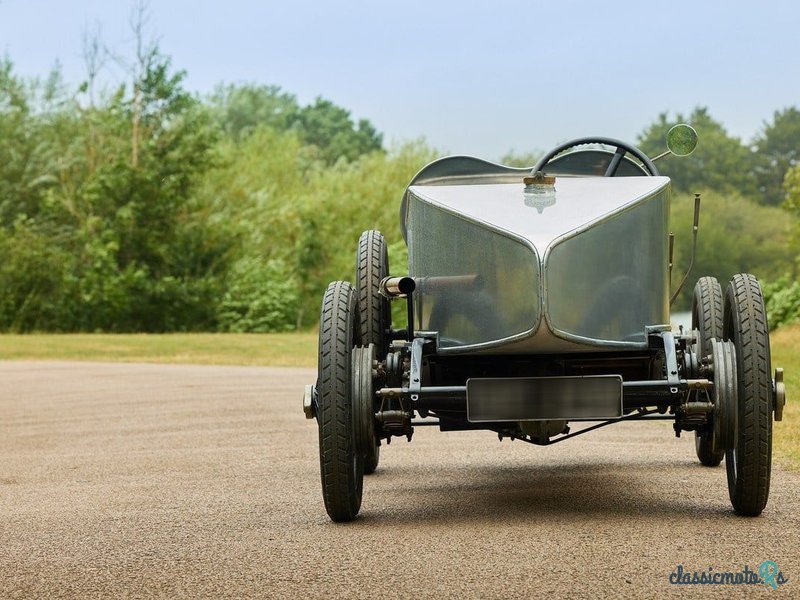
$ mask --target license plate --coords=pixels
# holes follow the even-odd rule
[[[617,375],[598,376],[515,378],[477,378],[467,380],[467,418],[469,422],[531,421],[544,420],[604,420],[622,417],[622,378]]]

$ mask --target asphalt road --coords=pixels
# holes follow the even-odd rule
[[[724,467],[709,470],[695,462],[691,438],[675,439],[668,424],[621,424],[546,449],[503,441],[486,432],[442,434],[430,428],[419,428],[411,444],[399,439],[383,449],[379,471],[366,479],[361,517],[351,524],[331,524],[325,513],[320,493],[315,422],[304,420],[300,401],[302,385],[315,379],[314,370],[302,369],[71,363],[0,362],[0,598],[105,597],[326,597],[382,598],[617,597],[788,595],[800,598],[800,475],[775,468],[769,504],[760,519],[735,517],[728,502]],[[774,593],[768,586],[674,586],[668,578],[680,563],[689,571],[756,569],[765,560],[774,560],[789,581]]]

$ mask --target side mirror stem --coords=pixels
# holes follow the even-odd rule
[[[656,156],[651,158],[650,160],[654,162],[660,159],[672,154],[671,150],[667,150]]]

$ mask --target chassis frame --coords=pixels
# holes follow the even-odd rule
[[[438,355],[438,332],[415,331],[410,327],[391,331],[391,349],[385,361],[374,361],[375,396],[379,406],[376,417],[381,426],[380,437],[388,441],[394,436],[406,436],[410,441],[415,426],[438,426],[442,431],[477,430],[496,431],[500,438],[518,439],[537,445],[553,444],[607,425],[630,420],[672,420],[677,437],[683,431],[695,431],[708,426],[715,407],[709,393],[714,388],[713,369],[709,365],[710,357],[699,357],[695,348],[697,337],[695,332],[673,334],[669,326],[648,330],[648,348],[643,351],[606,352],[571,355]],[[522,434],[515,422],[472,423],[467,418],[467,379],[473,377],[548,376],[556,372],[560,375],[622,373],[622,415],[573,432],[567,427],[557,436]],[[393,297],[406,297],[409,323],[413,323],[413,280],[396,278],[382,287]]]

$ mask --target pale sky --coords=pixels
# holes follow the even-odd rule
[[[423,137],[443,153],[465,153],[496,160],[507,151],[545,150],[564,140],[587,135],[604,135],[630,141],[662,111],[686,112],[702,104],[735,135],[749,140],[777,108],[800,104],[800,2],[787,0],[754,2],[693,0],[592,2],[575,0],[470,2],[434,1],[253,1],[151,0],[152,30],[159,36],[162,52],[172,57],[174,66],[188,71],[187,88],[205,94],[221,81],[277,84],[306,104],[319,94],[351,110],[355,118],[369,118],[384,135],[387,144]],[[43,77],[58,60],[68,81],[77,83],[85,77],[81,49],[83,31],[101,26],[105,43],[120,53],[130,52],[129,16],[132,3],[125,0],[0,0],[0,51],[12,59],[19,75]]]

